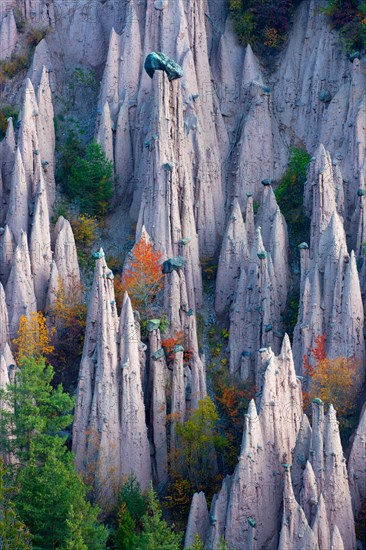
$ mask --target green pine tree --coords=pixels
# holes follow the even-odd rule
[[[72,454],[65,449],[63,453],[53,448],[42,465],[32,457],[26,467],[22,469],[17,477],[17,483],[21,489],[15,501],[20,516],[32,533],[34,548],[51,549],[81,540],[88,548],[98,550],[104,549],[108,533],[106,529],[98,524],[97,517],[99,509],[91,506],[86,499],[87,488],[74,469]]]
[[[157,499],[151,483],[147,497],[147,513],[142,517],[143,531],[137,538],[135,546],[136,550],[150,550],[154,549],[165,550],[180,550],[181,546],[181,535],[176,533],[167,525],[162,516],[162,512]]]
[[[204,550],[204,545],[200,538],[198,534],[195,535],[195,540],[193,544],[188,550]]]
[[[52,387],[51,382],[54,376],[54,370],[52,366],[46,364],[43,357],[37,359],[33,356],[22,358],[19,370],[16,375],[14,383],[8,385],[5,390],[0,390],[0,399],[3,404],[3,408],[0,420],[0,451],[15,454],[22,464],[30,459],[30,448],[32,444],[32,454],[47,455],[50,449],[54,447],[63,448],[65,439],[58,436],[59,432],[66,429],[72,422],[72,412],[74,405],[74,399],[64,392],[61,384],[56,388]]]
[[[30,535],[26,527],[19,519],[16,513],[14,505],[9,498],[10,489],[6,484],[6,471],[1,460],[0,463],[0,547],[9,550],[25,550],[31,547],[30,541],[31,539]]]
[[[119,505],[120,506],[125,503],[129,513],[134,521],[137,528],[142,529],[141,520],[144,516],[146,512],[146,495],[141,494],[140,485],[134,474],[131,474],[126,481],[122,486],[121,491]]]
[[[133,548],[135,537],[134,532],[136,524],[129,511],[125,502],[123,502],[120,507],[117,514],[117,527],[113,537],[115,548],[118,548],[118,550],[129,550]]]
[[[105,548],[108,535],[107,529],[98,523],[99,508],[93,506],[86,500],[87,488],[75,470],[72,453],[68,451],[65,445],[65,437],[60,437],[59,432],[69,426],[72,420],[71,412],[74,402],[69,395],[63,392],[62,385],[54,389],[51,385],[54,373],[52,366],[45,364],[45,359],[31,356],[22,360],[14,382],[1,392],[0,398],[7,406],[2,410],[0,441],[3,450],[10,451],[18,461],[17,468],[12,468],[14,484],[17,490],[14,499],[15,508],[21,520],[32,533],[33,548],[45,550],[62,547],[82,550],[86,547],[101,550]]]
[[[82,520],[83,516],[79,512],[75,512],[74,508],[75,507],[71,506],[68,515],[68,519],[66,520],[67,532],[65,542],[61,550],[89,550],[84,541],[82,530]]]
[[[104,216],[108,209],[110,201],[113,196],[113,164],[106,156],[100,145],[95,140],[86,147],[86,154],[84,158],[77,157],[74,164],[71,167],[70,175],[67,181],[66,188],[69,195],[79,201],[82,211],[91,215],[95,215]]]

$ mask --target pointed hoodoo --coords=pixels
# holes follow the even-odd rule
[[[278,124],[271,112],[271,95],[272,91],[270,87],[263,85],[261,81],[249,80],[257,72],[251,50],[247,48],[246,57],[246,69],[249,79],[244,74],[242,88],[246,105],[243,113],[238,142],[236,149],[236,160],[238,168],[234,176],[234,193],[238,196],[241,206],[245,207],[247,193],[254,193],[254,201],[260,196],[261,180],[279,180],[286,168],[288,153],[281,139]]]
[[[310,454],[310,458],[316,478],[319,493],[323,494],[331,532],[336,525],[340,531],[346,550],[353,550],[356,544],[355,529],[346,465],[341,444],[338,424],[334,407],[330,405],[327,413],[324,417],[324,404],[317,398],[313,402],[313,419],[312,440]]]
[[[19,116],[20,124],[18,139],[18,145],[22,157],[26,178],[27,185],[29,196],[32,196],[35,190],[33,187],[35,181],[37,183],[39,175],[36,170],[39,165],[36,158],[39,154],[39,144],[36,127],[36,119],[39,114],[37,101],[32,83],[28,77],[25,82],[25,88],[21,112]]]
[[[152,459],[152,465],[153,475],[157,484],[166,482],[167,478],[167,444],[166,421],[166,364],[164,356],[156,357],[161,354],[161,337],[159,328],[153,328],[154,325],[148,328],[149,333],[150,355],[150,375],[152,379],[151,410],[150,417],[151,421],[152,437],[154,452]]]
[[[290,468],[286,464],[285,469],[285,484],[283,496],[283,517],[278,548],[278,550],[320,550],[317,541],[316,537],[308,523],[303,510],[296,500],[293,491],[291,480]]]
[[[120,452],[121,430],[117,342],[118,317],[115,304],[113,283],[101,248],[97,256],[87,318],[86,335],[80,369],[73,430],[73,449],[78,470],[84,473],[92,469],[97,500],[108,506],[115,503],[122,476],[121,457]]]
[[[6,223],[3,234],[0,237],[0,279],[3,283],[5,288],[10,272],[14,254],[15,246],[14,239],[11,231],[8,225]]]
[[[291,471],[293,488],[296,498],[300,503],[300,491],[303,485],[303,481],[304,467],[306,467],[307,458],[309,455],[311,440],[311,428],[307,414],[303,414],[299,430],[297,437],[293,455],[293,465]],[[307,500],[308,490],[306,492],[305,498]]]
[[[22,230],[27,233],[28,229],[29,215],[28,211],[30,199],[26,177],[21,154],[19,148],[16,149],[15,160],[11,182],[9,204],[7,215],[7,223],[17,244],[19,243]]]
[[[37,311],[37,307],[29,255],[27,237],[23,231],[20,236],[20,240],[14,254],[11,270],[6,286],[5,290],[9,319],[9,330],[10,338],[13,339],[16,335],[19,325],[20,318],[24,315],[30,318],[31,313]]]
[[[229,307],[234,294],[242,258],[247,253],[247,241],[246,230],[238,200],[235,198],[232,210],[223,239],[219,261],[216,282],[216,290],[215,309],[217,313],[222,313]]]
[[[13,10],[10,10],[3,18],[0,22],[0,61],[3,60],[8,59],[11,57],[16,45],[18,37],[16,22],[14,16]],[[4,4],[4,8],[6,9],[6,4]]]
[[[254,243],[255,237],[255,225],[254,220],[253,197],[253,193],[247,193],[246,207],[245,212],[245,224],[247,232],[247,236],[249,249],[251,249]]]
[[[265,185],[262,192],[260,207],[258,212],[256,221],[257,225],[261,227],[261,232],[264,248],[270,253],[273,264],[280,311],[284,310],[286,305],[290,276],[289,272],[288,251],[289,244],[288,239],[287,225],[284,217],[279,208],[271,185]]]
[[[342,292],[342,302],[341,315],[338,321],[343,328],[343,351],[342,355],[346,357],[354,357],[360,362],[359,373],[359,383],[363,383],[365,376],[364,358],[365,354],[364,329],[364,312],[358,272],[356,262],[356,258],[353,250],[345,270],[343,287]]]
[[[42,173],[40,170],[40,178],[37,189],[32,226],[30,237],[30,252],[31,266],[34,279],[34,285],[37,302],[38,310],[43,310],[46,302],[48,282],[50,274],[52,258],[51,245],[51,240],[49,228],[49,218],[48,199]]]
[[[176,448],[175,431],[175,426],[176,422],[184,422],[186,418],[186,387],[184,374],[183,357],[183,351],[176,351],[174,354],[174,358],[172,379],[171,402],[171,413],[174,420],[171,422],[170,445],[172,450]]]
[[[76,245],[72,229],[69,221],[62,216],[60,216],[55,226],[52,238],[54,245],[54,257],[57,267],[59,276],[67,294],[73,294],[75,290],[80,289],[80,273],[78,261]]]
[[[240,268],[240,276],[231,311],[229,344],[231,353],[230,368],[233,372],[239,370],[242,378],[257,383],[260,369],[260,360],[258,354],[258,350],[266,346],[271,346],[277,354],[280,350],[282,337],[279,307],[275,276],[271,257],[264,247],[261,234],[261,228],[257,227],[255,234],[254,242],[250,250],[249,262],[242,261]]]
[[[105,153],[107,158],[113,162],[114,158],[113,149],[113,140],[112,123],[110,110],[108,102],[106,102],[103,108],[98,130],[96,138],[98,142],[101,146]]]
[[[197,534],[202,542],[204,540],[209,527],[209,516],[206,499],[204,493],[200,492],[193,495],[185,537],[184,548],[190,548],[194,543]]]
[[[324,435],[326,443],[324,447],[327,454],[325,469],[325,485],[323,490],[328,516],[329,523],[331,531],[338,527],[344,546],[345,550],[352,550],[356,545],[355,526],[352,508],[351,497],[347,473],[346,464],[341,445],[338,426],[334,409],[331,405],[327,417],[325,435]],[[333,432],[332,436],[329,432]]]
[[[54,73],[54,67],[52,63],[50,50],[49,49],[46,38],[43,38],[37,45],[35,49],[32,61],[32,64],[28,72],[28,76],[32,82],[35,90],[39,91],[42,77],[45,70],[48,74],[49,82],[52,93],[56,90],[56,85]]]
[[[306,465],[303,474],[302,485],[299,502],[303,509],[309,523],[310,525],[315,515],[316,508],[318,501],[318,489],[314,472],[310,462],[306,460]],[[309,447],[304,454],[304,461],[307,455],[308,457]]]
[[[245,380],[249,378],[252,374],[251,370],[252,360],[251,355],[253,350],[243,349],[243,342],[245,342],[246,328],[245,317],[245,305],[247,297],[247,276],[244,256],[240,264],[240,274],[237,281],[232,307],[230,313],[230,320],[229,343],[230,357],[229,368],[231,373],[237,373]]]
[[[210,524],[206,539],[207,548],[216,548],[219,541],[224,534],[227,508],[231,483],[231,476],[226,476],[223,481],[219,493],[214,495],[211,506],[209,518],[210,520]]]
[[[119,82],[119,69],[120,47],[120,37],[116,32],[114,28],[112,27],[110,35],[109,45],[106,63],[101,86],[99,102],[100,113],[108,101],[111,113],[114,117],[118,112],[119,92],[118,86]]]
[[[315,161],[311,163],[307,180],[304,192],[304,205],[310,215],[311,212],[311,232],[310,241],[312,253],[317,257],[317,249],[320,237],[326,229],[330,221],[333,214],[337,215],[336,192],[334,183],[331,159],[329,152],[325,150],[324,146],[321,143],[315,154]]]
[[[260,416],[264,440],[277,442],[275,452],[281,453],[286,462],[290,462],[301,422],[302,414],[302,400],[301,385],[296,376],[289,337],[286,333],[283,341],[280,356],[275,356],[271,351],[265,363],[266,370],[263,375],[263,386],[261,398]],[[269,406],[272,402],[275,406]]]
[[[9,344],[9,325],[8,314],[4,289],[0,282],[0,354],[8,342]]]
[[[319,549],[330,548],[330,532],[325,502],[322,494],[320,494],[319,500],[316,509],[314,518],[312,522],[311,526],[319,545]]]
[[[355,516],[357,518],[362,508],[362,503],[366,501],[366,418],[366,406],[364,405],[352,445],[348,463],[348,468],[351,494],[352,498],[352,503]]]
[[[269,470],[267,466],[265,453],[266,445],[262,432],[260,419],[253,399],[249,405],[248,411],[245,416],[243,437],[239,461],[232,478],[232,484],[230,489],[227,509],[225,531],[225,538],[228,544],[240,550],[246,549],[248,541],[247,518],[254,518],[257,522],[258,542],[259,546],[267,540],[272,528],[271,522],[264,522],[264,518],[268,518],[273,505],[273,487],[268,476]],[[260,486],[263,490],[257,490]]]
[[[337,526],[335,526],[332,533],[331,540],[330,550],[345,550],[345,546],[342,539],[341,535]]]
[[[48,70],[43,66],[40,82],[37,91],[38,116],[36,118],[36,127],[39,146],[39,152],[38,156],[40,160],[39,172],[43,172],[46,186],[49,209],[53,207],[55,200],[55,187],[54,170],[55,160],[54,158],[55,144],[54,112]]]
[[[47,295],[45,309],[46,312],[51,312],[55,305],[57,298],[57,294],[59,290],[59,275],[56,262],[52,260],[48,285]]]
[[[262,74],[258,60],[254,54],[252,48],[250,44],[248,44],[245,50],[244,64],[243,69],[243,75],[242,86],[247,85],[254,81],[258,82],[261,84],[263,84]]]
[[[147,491],[151,477],[151,466],[150,453],[145,416],[145,411],[141,381],[139,358],[139,339],[130,299],[126,291],[124,297],[121,312],[119,328],[119,363],[122,377],[120,418],[121,430],[120,448],[121,456],[121,471],[122,475],[134,474],[139,482],[142,490]]]

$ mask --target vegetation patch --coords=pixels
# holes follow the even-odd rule
[[[292,17],[296,7],[300,4],[300,0],[230,0],[229,7],[232,17],[234,28],[238,36],[240,42],[244,45],[250,44],[259,54],[266,54],[276,52],[285,42],[290,28]]]
[[[6,81],[14,77],[19,73],[25,69],[29,67],[29,57],[24,53],[14,53],[9,59],[0,61],[0,89],[3,88]]]
[[[329,17],[332,27],[340,31],[343,43],[347,51],[350,53],[354,51],[365,52],[366,48],[366,2],[363,0],[328,0],[328,4],[324,11]]]
[[[146,323],[150,319],[155,317],[161,313],[159,295],[163,285],[163,275],[161,267],[162,261],[162,256],[159,251],[155,251],[151,243],[142,237],[136,244],[131,255],[129,266],[124,272],[122,277],[117,277],[115,281],[115,293],[117,305],[121,307],[125,290],[127,291],[131,300],[133,308],[138,310]]]
[[[0,105],[0,142],[5,137],[7,129],[8,123],[8,118],[13,118],[13,123],[15,127],[17,120],[19,112],[16,108],[11,105],[7,104]]]
[[[326,350],[326,334],[315,337],[315,347],[310,347],[310,358],[304,355],[304,370],[305,378],[303,386],[304,411],[309,413],[311,401],[317,398],[321,399],[324,404],[328,405],[332,404],[337,412],[337,417],[339,421],[341,438],[344,444],[358,424],[359,411],[357,405],[360,394],[360,389],[361,385],[359,372],[360,370],[360,362],[353,357],[349,357],[339,356],[331,359],[327,357]]]
[[[281,211],[285,218],[288,227],[289,243],[290,247],[289,252],[289,260],[290,266],[293,272],[299,272],[299,254],[298,245],[303,242],[308,242],[310,235],[310,220],[305,216],[303,204],[304,187],[311,158],[309,154],[303,149],[290,146],[290,158],[287,170],[275,192],[276,199]],[[282,315],[282,319],[284,323],[284,327],[291,339],[297,320],[299,301],[300,297],[298,287],[295,285],[288,299],[285,311]]]
[[[306,236],[304,230],[309,224],[305,218],[303,211],[303,201],[304,185],[306,180],[307,172],[311,158],[309,154],[303,149],[290,146],[290,158],[287,170],[275,192],[276,199],[279,206],[285,217],[286,221],[290,227],[293,234],[301,239]]]
[[[65,182],[65,189],[67,194],[72,200],[76,200],[80,206],[81,211],[92,216],[96,215],[100,217],[105,217],[110,207],[110,202],[113,196],[113,186],[114,182],[113,169],[113,164],[106,156],[100,144],[93,140],[85,149],[85,155],[81,156],[76,156],[75,160],[71,164],[69,174]]]

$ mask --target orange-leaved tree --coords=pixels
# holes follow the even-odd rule
[[[351,414],[356,407],[358,394],[359,390],[358,377],[359,362],[352,357],[348,358],[341,356],[334,359],[324,359],[319,362],[315,371],[311,378],[309,392],[311,398],[318,397],[328,404],[332,404],[336,410],[342,424],[344,424],[347,416]]]
[[[50,329],[47,325],[45,316],[40,312],[32,312],[29,319],[25,315],[21,316],[17,337],[12,341],[15,349],[15,356],[18,363],[20,363],[24,359],[32,356],[36,358],[49,355],[53,352],[54,347],[51,343],[52,338],[54,333],[54,329]]]
[[[162,283],[163,275],[161,266],[162,262],[162,256],[160,251],[155,251],[152,244],[142,235],[141,239],[137,242],[132,252],[129,265],[125,270],[122,276],[118,291],[119,296],[123,296],[123,292],[127,291],[130,297],[133,307],[142,313],[146,321],[154,312],[154,305],[159,291],[162,287]],[[118,281],[116,285],[118,289]]]
[[[54,352],[51,358],[55,367],[55,379],[56,383],[62,383],[67,389],[71,389],[77,377],[82,352],[86,326],[87,308],[85,297],[85,290],[82,284],[75,276],[72,280],[68,290],[59,276],[58,287],[55,295],[55,299],[48,314],[56,329],[53,340],[54,346]]]
[[[311,402],[312,397],[311,397],[309,389],[310,380],[316,370],[318,363],[326,358],[326,352],[325,345],[326,335],[324,334],[315,337],[315,346],[310,346],[310,361],[306,354],[304,354],[303,361],[303,370],[305,377],[303,384],[303,403],[305,411],[309,409]]]
[[[346,417],[352,413],[356,407],[359,388],[359,380],[358,371],[360,364],[354,357],[347,358],[343,356],[339,356],[333,359],[327,358],[325,347],[325,335],[315,337],[315,347],[311,347],[310,350],[313,361],[310,362],[306,356],[304,356],[304,373],[309,377],[307,386],[308,390],[303,392],[305,410],[309,407],[311,400],[317,397],[327,404],[332,404],[336,410],[341,424],[346,425]]]
[[[221,460],[224,473],[228,473],[234,469],[237,463],[237,458],[241,445],[243,429],[243,417],[251,399],[255,396],[256,390],[254,385],[244,385],[239,381],[223,377],[220,380],[217,375],[214,381],[215,397],[218,403],[218,411],[220,418],[220,427],[223,431],[228,444],[222,451]]]

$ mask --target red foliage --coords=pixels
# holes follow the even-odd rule
[[[179,331],[176,335],[169,338],[162,339],[162,346],[165,351],[167,363],[169,364],[173,363],[174,359],[174,348],[176,345],[180,345],[184,347],[184,340],[183,331]],[[183,356],[183,360],[185,364],[189,364],[193,356],[193,351],[189,349],[185,349]]]
[[[167,362],[172,362],[174,359],[174,355],[173,350],[176,345],[182,345],[183,343],[183,331],[179,331],[176,335],[169,338],[166,338],[162,340],[162,347],[164,348],[166,356]]]
[[[146,321],[152,313],[152,306],[158,293],[162,286],[163,275],[161,270],[162,256],[160,252],[154,250],[152,245],[143,236],[136,244],[133,250],[129,267],[124,271],[121,280],[114,281],[117,295],[117,300],[121,300],[125,291],[129,293],[133,307],[143,313]]]
[[[304,354],[304,373],[309,376],[313,376],[319,362],[323,361],[326,357],[325,343],[326,335],[325,334],[315,337],[315,347],[312,346],[310,349],[310,353],[315,360],[315,365],[313,365],[309,362],[308,357]]]

